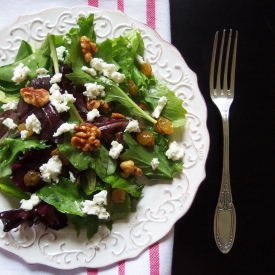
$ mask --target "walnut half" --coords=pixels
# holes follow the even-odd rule
[[[25,102],[32,105],[37,107],[40,108],[47,104],[49,101],[49,93],[47,90],[40,88],[42,89],[35,89],[32,87],[25,87],[20,90],[20,94],[21,94]]]
[[[84,151],[95,151],[99,149],[100,145],[100,141],[99,139],[101,135],[101,130],[97,127],[94,125],[90,123],[82,123],[74,128],[76,132],[73,135],[71,140],[71,144],[75,147]]]

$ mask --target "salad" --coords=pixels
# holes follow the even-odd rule
[[[126,218],[130,213],[136,211],[137,203],[142,199],[144,184],[136,179],[146,177],[152,181],[161,179],[172,180],[175,173],[182,171],[183,152],[177,143],[169,138],[175,129],[184,126],[186,110],[182,106],[182,102],[164,83],[160,83],[153,75],[151,65],[144,60],[144,44],[140,31],[135,29],[122,36],[97,43],[94,28],[94,14],[87,17],[80,17],[77,22],[78,28],[72,28],[66,35],[56,35],[48,34],[40,48],[36,49],[25,41],[22,41],[14,63],[0,67],[0,188],[2,192],[17,198],[21,204],[20,208],[1,212],[0,216],[6,233],[24,222],[31,226],[41,223],[57,231],[72,223],[78,235],[86,227],[87,238],[91,239],[101,225],[105,224],[111,231],[113,221]]]

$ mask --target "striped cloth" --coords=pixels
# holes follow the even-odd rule
[[[80,268],[72,270],[59,270],[39,264],[30,265],[15,255],[0,249],[0,258],[1,274],[10,275],[20,274],[47,275],[51,274],[60,275],[153,275],[166,275],[171,274],[172,255],[173,247],[173,228],[168,235],[158,242],[150,247],[137,258],[120,262],[109,267],[97,269],[87,268]],[[76,0],[72,1],[60,0],[8,0],[10,1],[0,0],[1,11],[0,14],[0,28],[13,22],[19,15],[35,13],[45,9],[57,6],[72,7],[80,5],[87,5],[109,10],[120,10],[129,16],[146,24],[157,31],[164,40],[171,41],[170,30],[170,19],[169,0]]]

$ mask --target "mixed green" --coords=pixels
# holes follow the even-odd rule
[[[136,205],[142,197],[143,185],[137,183],[135,174],[124,176],[120,164],[129,160],[142,171],[142,175],[151,180],[161,179],[172,180],[174,172],[182,172],[182,158],[176,159],[167,158],[166,152],[169,148],[169,134],[157,130],[158,119],[151,115],[157,107],[160,98],[165,97],[166,103],[161,112],[164,123],[171,122],[170,128],[178,128],[184,125],[186,112],[182,105],[182,101],[152,74],[147,75],[140,69],[142,57],[144,56],[144,43],[139,30],[132,30],[125,35],[114,39],[107,39],[103,42],[97,43],[94,28],[94,15],[79,17],[77,28],[73,28],[65,35],[48,35],[39,49],[34,49],[26,41],[22,41],[14,63],[0,67],[0,188],[2,192],[27,202],[34,193],[40,201],[30,209],[18,208],[0,213],[0,217],[4,225],[4,231],[9,231],[26,221],[31,226],[42,222],[47,227],[58,230],[72,223],[79,235],[82,228],[86,228],[88,240],[97,232],[99,226],[104,224],[111,230],[113,220],[126,218],[132,212],[136,210]],[[55,135],[60,126],[66,124],[79,126],[91,124],[100,130],[100,145],[94,150],[83,150],[73,144],[72,138],[77,131],[73,128],[58,135]],[[29,103],[21,89],[28,88],[30,92],[41,89],[48,91],[51,99],[54,87],[62,94],[74,99],[67,102],[67,109],[59,113],[50,99],[45,105],[38,107]],[[84,35],[97,47],[92,54],[93,58],[115,66],[119,76],[123,75],[123,79],[115,81],[99,71],[90,74],[91,65],[84,58],[80,41]],[[62,169],[59,174],[46,179],[41,176],[41,167],[54,156],[62,163]],[[88,122],[87,117],[89,111],[87,103],[92,100],[97,101],[110,107],[109,112],[99,110],[100,115]],[[97,214],[91,214],[83,211],[85,201],[93,202],[92,205],[105,210],[105,218]],[[104,93],[95,97],[87,96],[87,84],[95,84],[104,87]],[[26,129],[26,121],[32,115],[36,116],[42,128],[38,131]],[[21,81],[15,81],[14,71],[19,66],[28,68],[27,76]],[[139,143],[137,135],[143,131],[150,134],[154,141],[151,145]],[[114,141],[124,146],[117,157],[111,157],[109,153]],[[129,121],[137,120],[139,129],[132,132],[127,129]],[[106,201],[96,205],[96,196],[106,190]],[[37,178],[34,184],[26,181],[26,174]],[[60,59],[56,49],[65,48]],[[39,77],[37,71],[42,68],[46,74]],[[6,108],[10,102],[16,103],[16,108]],[[152,158],[157,159],[158,164],[152,169]],[[7,126],[7,119],[18,126],[16,127]],[[51,81],[58,74],[62,75],[58,81]],[[135,87],[136,93],[132,93],[129,83]],[[25,136],[21,135],[23,131],[27,132]],[[119,116],[111,115],[118,112]],[[119,199],[114,198],[116,193]]]

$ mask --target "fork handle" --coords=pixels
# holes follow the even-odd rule
[[[236,229],[236,216],[235,209],[233,203],[230,185],[229,160],[229,123],[228,119],[229,115],[229,111],[222,111],[223,135],[224,138],[223,143],[223,166],[221,186],[219,196],[218,203],[216,207],[214,219],[214,235],[216,243],[221,252],[225,254],[229,252],[232,247],[234,241]]]

